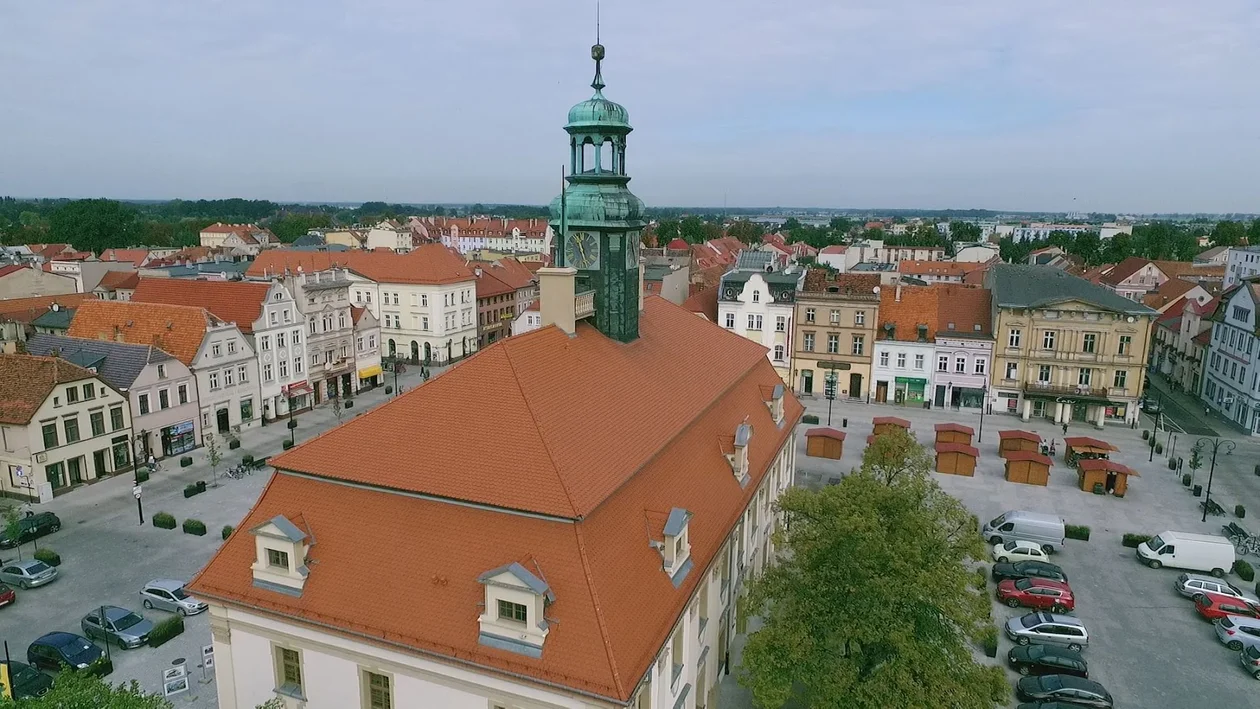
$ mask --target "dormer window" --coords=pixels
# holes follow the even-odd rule
[[[479,644],[522,654],[536,658],[540,657],[550,624],[545,617],[545,610],[555,602],[555,595],[540,575],[517,561],[480,574],[477,580],[484,586],[485,596],[483,611],[479,618]]]
[[[752,426],[747,423],[741,423],[736,429],[733,438],[727,438],[723,441],[724,451],[736,479],[742,485],[746,484],[749,478],[748,447],[752,433]]]
[[[670,512],[661,531],[663,542],[659,546],[663,561],[663,568],[675,587],[679,587],[692,567],[690,556],[689,524],[692,514],[685,509],[675,507]]]
[[[313,540],[310,534],[283,515],[278,515],[270,520],[251,529],[250,533],[255,537],[256,559],[251,568],[254,587],[300,597],[309,571],[306,562]]]
[[[769,397],[766,402],[769,409],[776,424],[782,423],[784,416],[784,397],[785,389],[782,384],[777,384],[768,391]],[[765,393],[767,388],[763,387],[762,391]]]

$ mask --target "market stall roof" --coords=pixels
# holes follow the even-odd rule
[[[1097,452],[1102,453],[1119,451],[1119,449],[1113,445],[1101,440],[1089,437],[1068,437],[1064,439],[1065,445],[1069,448],[1084,452]]]
[[[952,452],[959,453],[963,453],[973,458],[978,458],[979,452],[976,447],[958,443],[937,443],[934,450],[938,453]]]
[[[1138,476],[1141,476],[1136,470],[1112,460],[1104,459],[1087,459],[1079,462],[1077,467],[1081,470],[1086,471],[1100,470],[1104,472]]]
[[[805,436],[808,438],[819,436],[842,441],[846,439],[847,433],[828,427],[816,427],[807,430]]]
[[[1039,442],[1041,441],[1041,437],[1037,434],[1031,432],[1020,430],[1006,430],[999,432],[999,438],[1004,440],[1007,439],[1015,438]]]
[[[935,425],[934,429],[938,432],[944,431],[962,433],[969,435],[974,435],[974,430],[970,427],[955,423],[943,423]]]
[[[889,416],[873,417],[873,425],[888,424],[893,424],[905,429],[909,429],[911,424],[908,420],[896,417]]]
[[[1053,462],[1048,456],[1032,451],[1014,451],[1006,454],[1006,459],[1008,462],[1021,461],[1031,461],[1041,463],[1047,466],[1052,466]]]

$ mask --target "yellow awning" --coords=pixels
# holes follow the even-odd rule
[[[382,374],[382,367],[379,365],[370,367],[359,370],[358,375],[360,379],[366,379]]]

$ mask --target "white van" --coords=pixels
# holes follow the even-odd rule
[[[1047,554],[1062,550],[1065,540],[1065,523],[1063,519],[1056,516],[1020,510],[1014,510],[1005,513],[983,525],[981,532],[983,538],[993,545],[1016,540],[1037,542]]]
[[[1234,545],[1222,536],[1169,531],[1165,531],[1138,545],[1136,551],[1138,558],[1152,568],[1168,567],[1209,572],[1220,579],[1233,567],[1236,558]]]

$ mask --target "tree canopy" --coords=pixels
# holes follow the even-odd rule
[[[1002,669],[976,663],[971,648],[991,626],[991,603],[985,592],[975,590],[967,562],[981,558],[985,550],[973,516],[956,500],[944,493],[928,475],[932,458],[905,432],[880,434],[864,454],[862,467],[837,484],[818,491],[790,488],[778,501],[785,523],[775,537],[782,559],[749,584],[744,611],[763,617],[765,625],[747,638],[740,681],[751,689],[756,706],[776,709],[791,699],[812,709],[925,709],[944,705],[959,709],[989,709],[1006,702],[1007,688]]]
[[[123,684],[115,685],[99,677],[83,672],[63,671],[57,677],[54,685],[45,695],[16,703],[0,698],[0,707],[20,707],[24,709],[174,709],[174,705],[162,696],[143,692],[135,680]],[[277,697],[261,705],[256,709],[283,709],[283,703]]]

